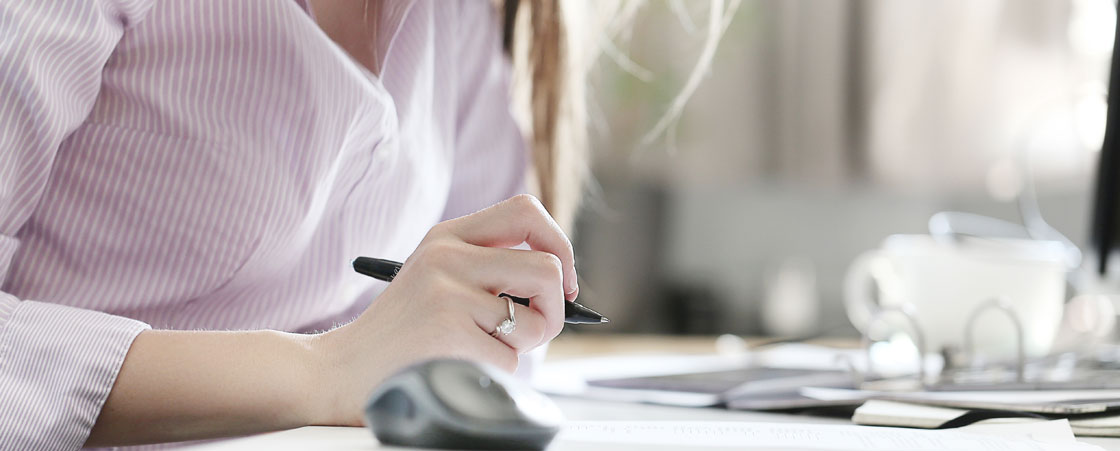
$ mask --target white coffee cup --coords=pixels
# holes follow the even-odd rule
[[[1064,247],[1058,242],[1008,239],[968,238],[945,241],[926,235],[894,235],[887,238],[879,249],[864,253],[853,262],[845,281],[845,307],[852,324],[866,334],[872,318],[889,306],[904,310],[912,315],[923,336],[927,352],[938,352],[947,347],[978,353],[989,359],[1007,360],[1016,357],[1018,335],[1012,318],[995,308],[988,308],[994,300],[999,300],[1012,310],[1022,326],[1024,355],[1029,358],[1047,355],[1060,326],[1065,296]],[[910,326],[884,314],[874,333],[881,334],[892,328],[904,330]],[[964,349],[969,318],[977,314],[972,330],[972,350]]]

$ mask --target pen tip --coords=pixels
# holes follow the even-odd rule
[[[600,321],[600,323],[608,323],[611,321],[606,317],[602,317]]]

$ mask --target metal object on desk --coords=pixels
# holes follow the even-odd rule
[[[981,314],[988,310],[994,310],[1006,314],[1014,326],[1016,349],[1016,360],[1015,367],[1016,381],[1020,383],[1024,382],[1025,358],[1025,341],[1022,321],[1005,298],[994,298],[977,307],[970,316],[965,328],[965,350],[973,356],[977,355],[974,343],[973,333],[977,320]]]
[[[1052,390],[1120,389],[1120,347],[1114,346],[1106,353],[1097,348],[1081,355],[1069,352],[1032,358],[1026,357],[1023,337],[1027,332],[1008,299],[993,298],[975,307],[966,318],[962,349],[947,348],[940,350],[944,363],[938,374],[929,374],[925,357],[920,358],[913,377],[887,378],[877,371],[878,366],[871,348],[878,340],[871,334],[878,331],[870,327],[861,339],[868,365],[862,370],[852,365],[853,372],[859,379],[861,388],[885,391],[908,391],[912,390],[943,391]],[[1005,315],[1013,326],[1013,335],[1008,337],[1016,342],[1015,358],[1011,361],[986,361],[980,358],[981,352],[976,347],[971,334],[983,314],[994,311]],[[907,328],[888,334],[896,337],[900,334],[910,336],[920,356],[928,356],[922,325],[914,319],[913,313],[901,308],[882,310],[873,320],[875,325],[892,325],[885,319],[891,315],[906,319]]]
[[[904,319],[910,327],[910,332],[917,349],[917,383],[922,388],[926,388],[928,375],[925,356],[927,351],[924,331],[916,320],[913,314],[907,306],[891,307],[881,309],[873,314],[862,336],[861,342],[865,352],[866,360],[866,368],[862,373],[853,365],[848,366],[854,371],[853,375],[856,379],[858,385],[865,385],[869,378],[876,379],[878,375],[876,370],[872,348],[874,342],[872,336],[880,324],[889,325],[885,318],[892,316],[898,316]]]

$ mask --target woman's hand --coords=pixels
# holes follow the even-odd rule
[[[325,400],[318,423],[360,425],[362,408],[372,389],[392,373],[419,361],[442,357],[459,358],[488,363],[512,372],[517,367],[518,355],[554,338],[563,328],[564,299],[574,299],[578,292],[572,247],[569,240],[535,197],[520,195],[481,211],[434,226],[405,263],[397,277],[359,318],[347,325],[321,335],[315,342],[321,357],[321,399]],[[516,329],[508,335],[490,335],[509,315],[507,300],[496,297],[499,292],[531,299],[531,307],[515,304]],[[527,242],[531,250],[507,249]]]

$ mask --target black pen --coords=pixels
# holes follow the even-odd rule
[[[354,270],[359,273],[386,282],[391,282],[395,277],[402,267],[401,263],[389,260],[366,257],[358,257],[352,263]],[[589,308],[570,301],[565,301],[565,323],[574,324],[600,324],[609,322],[609,319]],[[524,306],[529,306],[531,300],[505,294],[501,294]]]

